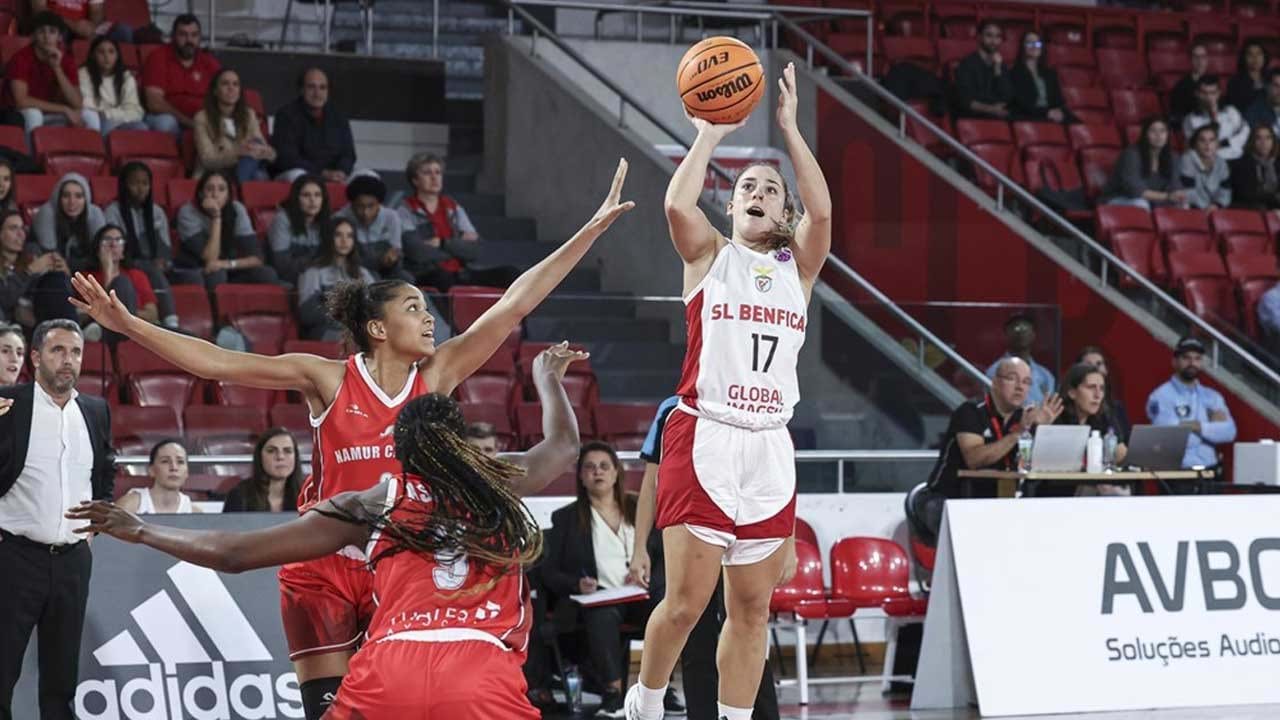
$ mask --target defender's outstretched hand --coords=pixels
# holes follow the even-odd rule
[[[619,162],[608,196],[587,225],[603,233],[619,216],[632,209],[636,204],[632,201],[621,202],[620,198],[628,167],[626,159],[622,157]]]
[[[69,299],[72,305],[91,316],[95,321],[105,329],[120,333],[121,334],[132,316],[113,290],[109,294],[94,277],[77,272],[72,279],[73,288],[80,297],[73,296]]]
[[[89,524],[73,531],[78,534],[105,533],[125,542],[136,543],[140,542],[143,522],[137,515],[124,510],[109,502],[103,501],[83,502],[67,511],[65,517],[72,520],[88,520]]]

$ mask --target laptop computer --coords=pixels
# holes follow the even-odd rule
[[[1128,445],[1128,451],[1124,462],[1126,466],[1152,471],[1169,471],[1182,469],[1182,463],[1191,429],[1181,425],[1165,426],[1139,425],[1133,427]]]
[[[1077,472],[1082,471],[1090,428],[1085,425],[1041,425],[1036,428],[1031,460],[1031,471]]]

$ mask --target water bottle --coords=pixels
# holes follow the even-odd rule
[[[1110,470],[1114,470],[1116,466],[1116,454],[1118,443],[1118,438],[1113,429],[1109,428],[1103,439],[1103,461],[1105,469]]]
[[[566,697],[570,713],[574,715],[581,713],[582,705],[581,677],[577,667],[571,665],[566,670],[565,675]]]
[[[1102,469],[1103,442],[1100,434],[1098,430],[1092,430],[1087,442],[1086,455],[1086,472],[1091,473],[1100,473]]]
[[[1018,439],[1017,452],[1018,471],[1023,473],[1030,472],[1031,468],[1031,458],[1034,440],[1029,428],[1024,428]]]

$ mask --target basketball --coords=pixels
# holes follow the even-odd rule
[[[755,108],[764,94],[764,70],[756,54],[748,45],[733,37],[719,36],[705,39],[692,46],[681,59],[677,75],[677,84],[682,102],[688,114],[716,124],[734,124],[746,118]]]

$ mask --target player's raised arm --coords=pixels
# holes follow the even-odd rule
[[[535,494],[573,465],[580,449],[580,436],[576,417],[562,382],[570,362],[588,359],[590,354],[569,349],[567,341],[543,350],[533,361],[532,375],[542,406],[542,422],[543,440],[528,451],[510,459],[526,468],[526,475],[513,483],[517,493],[522,496]]]
[[[794,64],[789,63],[779,81],[779,102],[777,120],[797,177],[797,191],[805,212],[796,227],[793,248],[798,268],[805,279],[811,281],[815,280],[830,251],[832,238],[831,212],[832,206],[829,189],[821,168],[799,131],[796,120],[797,106],[797,94]]]
[[[686,264],[694,264],[714,256],[720,236],[697,205],[705,185],[706,175],[714,150],[728,134],[744,125],[745,121],[730,125],[717,125],[700,118],[689,116],[698,132],[695,141],[677,168],[668,186],[664,202],[664,208],[675,249]]]
[[[77,272],[71,282],[79,296],[70,298],[72,304],[89,315],[104,328],[120,333],[186,371],[203,379],[231,382],[254,387],[283,390],[298,390],[308,395],[308,399],[317,398],[322,409],[325,397],[331,397],[342,377],[342,363],[312,355],[290,354],[273,357],[227,350],[207,341],[165,329],[133,316],[118,299],[114,291],[108,293],[95,278]]]
[[[429,383],[434,391],[447,395],[488,360],[507,338],[512,330],[550,294],[576,265],[600,236],[608,229],[617,218],[634,207],[634,202],[620,200],[628,166],[626,159],[620,159],[609,193],[593,217],[573,236],[550,255],[519,276],[496,304],[489,308],[469,329],[440,345],[427,370]]]

